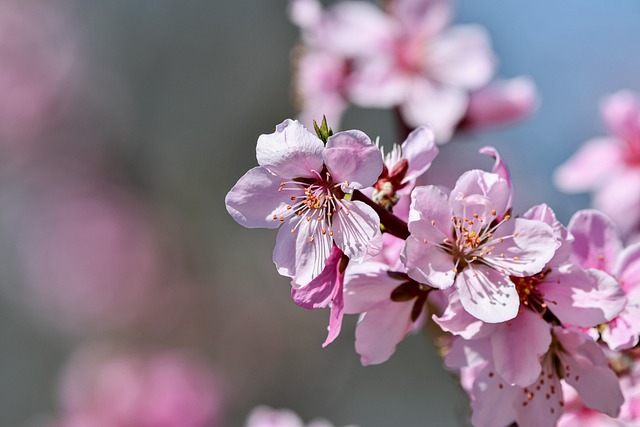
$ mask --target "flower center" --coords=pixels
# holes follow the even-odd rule
[[[511,281],[515,284],[516,288],[521,304],[538,314],[541,318],[544,316],[548,309],[548,304],[544,293],[537,287],[546,277],[550,273],[551,269],[547,269],[533,276],[521,277],[510,276]],[[556,306],[557,301],[549,301]]]
[[[300,219],[292,226],[291,233],[296,233],[303,221],[310,222],[308,242],[313,243],[317,234],[333,236],[332,227],[333,223],[332,219],[333,215],[343,211],[345,215],[349,215],[349,210],[344,208],[342,201],[345,195],[341,188],[341,184],[334,184],[329,171],[323,170],[322,174],[312,170],[318,178],[302,178],[287,182],[282,182],[279,187],[278,192],[288,191],[292,193],[290,199],[292,203],[285,206],[283,210],[273,215],[273,219],[283,222],[288,218],[295,215]]]

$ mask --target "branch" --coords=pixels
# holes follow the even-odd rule
[[[408,228],[407,223],[371,200],[361,192],[357,190],[354,190],[352,199],[363,202],[374,209],[379,216],[381,223],[384,227],[386,232],[405,241],[410,235]]]

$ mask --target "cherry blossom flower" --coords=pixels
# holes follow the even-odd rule
[[[318,419],[312,420],[309,424],[305,424],[299,416],[292,411],[283,409],[277,410],[264,406],[258,406],[252,410],[245,424],[245,427],[334,427],[328,420]]]
[[[60,386],[61,415],[56,427],[80,427],[87,426],[110,427],[214,427],[219,425],[222,400],[212,371],[204,362],[185,351],[165,351],[156,353],[130,352],[94,345],[82,348],[74,354],[63,373]]]
[[[273,258],[280,274],[294,278],[296,284],[304,286],[321,273],[330,254],[334,243],[351,260],[362,261],[367,253],[370,243],[379,233],[380,220],[374,210],[362,202],[349,200],[348,196],[353,190],[368,187],[375,183],[382,170],[383,161],[380,152],[365,134],[359,131],[340,132],[328,138],[326,147],[320,139],[309,132],[297,121],[287,120],[276,127],[276,132],[260,136],[257,145],[257,157],[259,166],[248,171],[228,193],[225,200],[228,212],[240,224],[249,228],[279,228]]]
[[[462,311],[459,296],[451,294],[449,305],[442,316],[433,318],[445,331],[458,335],[465,340],[475,340],[470,343],[454,341],[454,346],[481,347],[488,349],[487,359],[491,361],[497,372],[507,383],[524,387],[530,385],[540,374],[541,368],[540,357],[547,352],[551,343],[551,323],[592,327],[615,318],[626,305],[625,295],[615,279],[599,270],[585,270],[567,262],[570,252],[563,249],[571,244],[573,239],[559,222],[549,207],[541,205],[533,208],[523,215],[524,218],[542,221],[552,227],[560,247],[555,256],[538,274],[526,277],[512,277],[521,303],[517,316],[507,322],[492,324],[484,324]],[[456,352],[448,357],[450,363]]]
[[[386,19],[387,37],[378,37],[376,55],[361,55],[354,60],[352,81],[349,87],[349,96],[354,104],[366,107],[398,107],[405,122],[412,127],[426,124],[433,127],[439,143],[447,142],[467,110],[470,91],[480,88],[488,83],[494,72],[495,63],[491,49],[489,38],[483,28],[473,25],[459,25],[448,28],[450,13],[450,3],[441,1],[417,2],[413,0],[397,0],[390,2],[388,16],[381,11],[379,20]]]
[[[412,202],[409,223],[410,236],[407,240],[402,256],[409,276],[415,280],[444,290],[455,284],[463,308],[475,317],[485,322],[494,323],[506,321],[515,317],[519,308],[519,300],[516,286],[510,277],[527,277],[537,274],[554,255],[557,245],[552,228],[543,222],[521,218],[514,219],[505,214],[511,195],[508,182],[497,174],[474,170],[462,174],[449,196],[435,186],[417,187],[412,194]]]
[[[471,395],[473,412],[472,422],[475,427],[486,427],[505,426],[515,422],[522,427],[546,427],[555,425],[562,414],[565,403],[562,384],[566,383],[574,388],[588,407],[614,417],[618,415],[624,399],[616,375],[608,366],[606,357],[598,345],[583,333],[554,326],[552,333],[552,343],[549,350],[542,358],[542,369],[539,376],[527,387],[510,385],[498,374],[489,362],[475,379]]]
[[[601,113],[611,135],[590,140],[565,163],[558,168],[555,174],[555,184],[562,190],[568,192],[593,191],[593,206],[608,215],[618,227],[624,236],[640,228],[640,192],[628,190],[640,188],[640,95],[629,91],[621,91],[606,98],[601,107]]]
[[[394,144],[392,150],[384,156],[384,162],[383,171],[374,186],[372,200],[391,211],[403,195],[408,197],[417,179],[428,169],[438,153],[438,149],[435,143],[435,139],[432,129],[425,127],[419,127],[410,133],[402,145]]]
[[[597,330],[590,331],[595,336],[600,336],[605,343],[613,350],[627,349],[638,345],[640,330],[640,243],[633,244],[624,249],[616,227],[608,217],[596,210],[584,210],[576,213],[572,218],[569,224],[569,230],[575,238],[572,254],[572,261],[583,267],[601,270],[615,277],[620,284],[628,300],[625,308],[616,318],[599,326]]]

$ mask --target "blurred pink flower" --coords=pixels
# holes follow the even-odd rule
[[[611,136],[593,139],[584,144],[578,152],[556,170],[554,181],[561,190],[568,192],[593,192],[593,206],[604,212],[615,222],[624,237],[640,228],[640,191],[636,191],[640,186],[640,95],[629,91],[622,91],[605,98],[600,109]]]
[[[531,114],[537,108],[538,102],[536,87],[533,81],[526,77],[518,77],[513,79],[492,81],[486,86],[470,94],[467,111],[459,126],[464,128],[477,129],[499,125],[523,119]]]
[[[23,263],[28,300],[37,312],[58,326],[77,332],[90,331],[125,324],[140,315],[153,298],[166,271],[158,240],[150,223],[150,218],[140,204],[129,195],[112,188],[92,189],[80,186],[58,188],[30,203],[22,221],[24,228],[19,237],[21,259]]]
[[[246,422],[245,427],[333,427],[333,424],[326,420],[322,419],[316,419],[309,422],[309,424],[305,424],[299,416],[292,411],[283,409],[277,410],[264,406],[259,406],[252,410]]]
[[[166,351],[154,353],[130,353],[97,346],[80,348],[73,356],[63,372],[59,392],[61,408],[57,427],[210,427],[220,425],[221,399],[214,375],[205,363],[187,352],[179,351]]]

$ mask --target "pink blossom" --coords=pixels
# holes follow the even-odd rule
[[[64,427],[96,426],[101,427],[211,427],[219,424],[221,401],[215,379],[209,367],[202,361],[183,351],[168,351],[156,353],[130,353],[98,346],[83,347],[74,355],[64,371],[60,386],[61,415],[58,425]]]
[[[575,238],[572,255],[572,260],[582,267],[600,270],[615,277],[620,284],[628,300],[625,308],[617,317],[599,327],[599,333],[603,341],[613,350],[627,349],[637,345],[640,334],[640,243],[633,244],[624,249],[616,228],[612,221],[603,214],[594,210],[584,210],[576,213],[572,218],[569,224],[569,231]],[[597,336],[598,332],[594,329],[592,333]]]
[[[113,188],[102,188],[99,192],[87,186],[76,185],[62,190],[51,190],[27,205],[27,209],[21,220],[24,229],[19,239],[20,261],[24,268],[27,301],[34,306],[35,311],[57,326],[76,332],[107,328],[124,324],[140,316],[158,291],[165,271],[163,267],[165,260],[148,212],[130,195]]]
[[[462,174],[449,196],[435,186],[417,187],[412,194],[412,202],[409,223],[410,236],[407,240],[402,256],[410,277],[419,282],[443,289],[455,284],[463,309],[482,321],[493,323],[501,322],[514,318],[519,310],[519,300],[517,290],[510,276],[525,277],[537,274],[554,255],[557,245],[552,228],[543,222],[521,218],[512,219],[509,215],[505,215],[511,195],[508,182],[497,174],[474,170]]]
[[[640,228],[640,192],[628,190],[640,188],[640,97],[631,91],[621,91],[606,98],[602,104],[601,113],[612,136],[597,138],[589,141],[565,163],[559,167],[555,174],[555,183],[562,190],[568,192],[576,192],[593,191],[593,206],[606,213],[618,227],[624,236]]]
[[[518,77],[509,80],[501,81],[493,81],[486,86],[470,94],[468,107],[465,115],[459,126],[463,128],[478,129],[494,126],[523,119],[534,112],[538,104],[536,88],[532,80],[526,77]]]
[[[488,36],[482,27],[471,25],[460,25],[447,28],[450,16],[450,2],[438,1],[417,2],[413,0],[398,0],[391,2],[388,16],[381,11],[379,20],[387,19],[382,27],[388,30],[388,37],[377,37],[377,48],[374,55],[361,55],[354,59],[353,79],[349,87],[349,96],[354,104],[366,107],[398,107],[405,122],[411,127],[429,125],[434,129],[439,143],[447,142],[467,110],[470,92],[487,84],[494,72],[494,61]]]
[[[396,205],[402,196],[408,196],[413,188],[417,179],[426,172],[439,152],[435,142],[435,137],[431,129],[426,127],[419,127],[411,132],[401,146],[395,143],[391,151],[384,156],[384,162],[383,171],[374,186],[372,200],[390,211]]]
[[[506,323],[484,324],[461,310],[459,297],[451,294],[449,305],[442,316],[433,318],[444,330],[474,342],[455,344],[470,347],[484,346],[491,351],[486,357],[494,366],[498,374],[509,384],[514,384],[522,387],[530,385],[541,373],[540,357],[547,352],[551,343],[551,322],[587,327],[599,325],[612,319],[619,314],[626,304],[626,298],[619,285],[612,277],[597,270],[586,270],[566,262],[570,252],[561,249],[570,245],[572,241],[565,228],[558,222],[550,208],[540,204],[523,215],[524,218],[541,221],[552,227],[560,247],[555,256],[538,274],[526,277],[512,277],[521,303],[517,316]],[[556,257],[562,253],[564,258]]]
[[[309,132],[297,121],[287,120],[276,127],[276,132],[259,137],[257,147],[258,166],[248,171],[228,193],[225,200],[228,212],[241,225],[251,228],[279,228],[273,259],[280,274],[294,278],[297,285],[306,285],[321,273],[330,254],[334,243],[349,259],[360,261],[364,259],[370,243],[379,233],[380,220],[374,210],[362,202],[350,200],[344,197],[355,189],[365,188],[375,183],[382,170],[382,158],[380,152],[364,133],[357,131],[340,132],[330,137],[325,147],[321,140]]]
[[[509,385],[495,370],[491,364],[487,365],[475,379],[472,392],[472,405],[473,411],[472,422],[475,427],[493,427],[497,425],[508,425],[515,421],[520,427],[546,427],[555,425],[562,414],[565,403],[563,395],[562,382],[567,383],[575,389],[588,407],[614,417],[618,415],[624,399],[615,373],[608,367],[606,358],[600,347],[586,335],[576,331],[554,327],[552,345],[541,361],[542,369],[540,375],[527,387]]]
[[[299,416],[292,411],[283,409],[277,410],[264,406],[258,406],[252,410],[245,424],[245,427],[334,427],[328,420],[320,419],[312,420],[309,424],[305,424]]]

